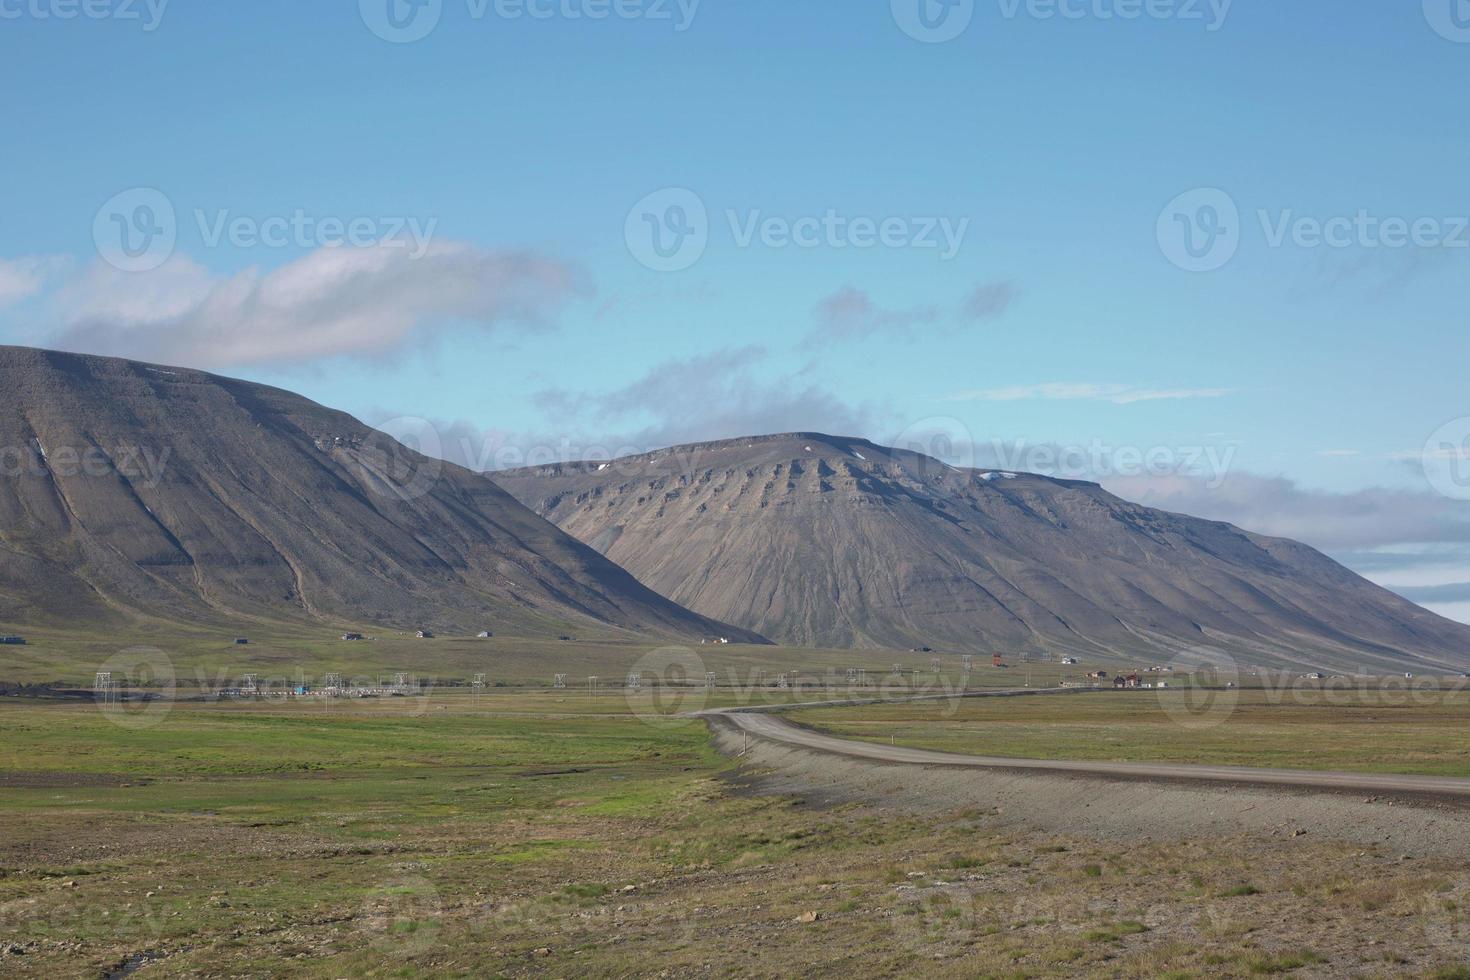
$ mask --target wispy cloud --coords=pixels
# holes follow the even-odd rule
[[[60,273],[69,264],[64,258],[53,256],[24,256],[13,259],[0,259],[0,307],[8,306],[28,299],[41,293],[50,279]]]
[[[802,342],[809,349],[833,343],[858,341],[880,336],[903,339],[916,337],[926,331],[942,334],[952,333],[964,326],[998,318],[1004,315],[1016,298],[1017,288],[1012,281],[999,281],[976,287],[956,310],[946,310],[937,305],[925,305],[904,309],[888,309],[877,304],[866,290],[848,286],[820,301],[813,312],[815,325]]]
[[[1434,604],[1470,602],[1470,582],[1458,582],[1429,586],[1394,586],[1392,590],[1414,602],[1422,604]]]
[[[1332,492],[1307,488],[1288,478],[1232,471],[1212,489],[1204,481],[1185,476],[1141,476],[1104,480],[1105,487],[1120,495],[1148,505],[1227,522],[1267,535],[1291,538],[1331,551],[1449,542],[1470,542],[1470,503],[1454,500],[1430,491],[1372,488],[1350,492]]]
[[[768,370],[768,352],[761,346],[746,346],[690,357],[665,360],[625,386],[602,392],[575,392],[552,388],[536,393],[533,401],[556,424],[564,425],[577,441],[651,449],[683,443],[796,430],[817,430],[846,435],[860,434],[878,427],[887,418],[873,406],[851,404],[820,384],[808,383]]]
[[[394,247],[325,247],[268,273],[254,268],[229,276],[217,276],[186,257],[177,257],[151,273],[123,273],[100,263],[56,292],[66,325],[52,343],[59,347],[209,368],[258,364],[286,365],[333,357],[372,357],[391,353],[444,328],[490,329],[504,325],[545,328],[564,303],[589,291],[581,272],[564,263],[527,252],[492,252],[457,243],[435,243],[419,258]]]
[[[1451,499],[1430,491],[1372,488],[1350,492],[1333,492],[1307,488],[1287,478],[1232,472],[1212,488],[1203,480],[1186,476],[1138,476],[1104,480],[1105,487],[1121,496],[1147,505],[1230,523],[1254,532],[1300,541],[1329,553],[1353,570],[1448,617],[1465,619],[1460,586],[1470,575],[1470,502]]]
[[[822,300],[813,313],[818,324],[807,336],[805,346],[812,347],[827,343],[862,340],[880,334],[903,337],[912,336],[916,327],[937,323],[940,311],[930,305],[906,310],[889,310],[878,307],[866,291],[848,287]]]
[[[976,322],[997,319],[1006,313],[1016,298],[1018,289],[1013,281],[999,281],[977,287],[967,299],[961,311],[962,318],[971,322]]]
[[[950,401],[991,401],[996,402],[1030,400],[1102,401],[1120,405],[1159,400],[1176,400],[1223,397],[1233,393],[1233,388],[1146,388],[1121,384],[1077,383],[1052,382],[1039,384],[962,391],[949,396]]]

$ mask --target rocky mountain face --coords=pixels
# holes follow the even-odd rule
[[[1382,670],[1413,666],[1462,670],[1470,663],[1470,627],[1448,621],[1370,583],[1306,545],[1126,502],[1094,484],[1025,474],[956,469],[927,456],[819,434],[786,434],[691,445],[616,461],[554,465],[494,473],[495,479],[523,502],[632,572],[642,583],[692,609],[785,643],[827,647],[933,647],[989,655],[1077,656],[1150,663],[1223,651],[1243,664]]]
[[[690,612],[642,585],[621,568],[532,513],[486,477],[421,456],[352,418],[285,391],[184,369],[23,348],[0,347],[0,623],[75,625],[145,616],[181,621],[292,620],[448,630],[517,629],[533,633],[579,626],[650,632],[693,639],[722,634],[748,640],[757,637]]]

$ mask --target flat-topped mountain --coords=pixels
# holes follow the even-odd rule
[[[423,457],[347,415],[282,390],[178,368],[24,348],[0,347],[0,623],[74,625],[144,616],[192,622],[233,622],[249,618],[462,630],[511,629],[535,632],[598,625],[695,639],[713,635],[759,639],[692,613],[640,584],[627,572],[526,509],[486,477]]]
[[[532,508],[628,569],[649,587],[700,613],[759,632],[775,641],[814,646],[900,647],[931,646],[950,650],[1157,660],[1197,647],[1227,650],[1243,663],[1311,665],[1342,669],[1464,668],[1470,661],[1470,628],[1440,617],[1370,583],[1306,545],[1130,503],[1093,484],[1024,474],[958,469],[922,454],[882,447],[866,440],[801,433],[703,443],[607,462],[559,464],[495,473],[495,480]]]

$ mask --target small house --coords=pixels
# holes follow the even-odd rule
[[[1061,665],[1078,665],[1078,659],[1073,657],[1064,657],[1061,661]]]
[[[360,641],[364,639],[363,635],[360,633],[351,632],[342,634],[342,641]]]
[[[482,630],[477,634],[477,638],[483,638],[481,639],[489,638],[493,638],[493,632],[489,630]]]
[[[26,640],[21,636],[0,636],[0,645],[26,645]]]
[[[236,637],[233,641],[235,645],[248,645],[249,641],[248,638],[242,637]]]
[[[425,629],[421,629],[415,632],[416,638],[423,639],[431,639],[435,637],[432,631]]]

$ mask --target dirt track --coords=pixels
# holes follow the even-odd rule
[[[1388,794],[1408,794],[1470,800],[1470,778],[1255,768],[1207,765],[1023,759],[955,754],[845,739],[800,726],[781,718],[774,710],[762,708],[715,712],[752,736],[852,758],[913,765],[1042,771],[1123,778],[1182,780]]]
[[[859,803],[887,809],[927,812],[980,808],[1004,824],[1098,838],[1167,841],[1245,833],[1253,839],[1327,838],[1409,855],[1463,856],[1470,848],[1470,780],[1193,766],[1046,761],[964,756],[845,740],[800,727],[763,710],[705,711],[719,750],[742,758],[746,772],[738,779],[752,792],[798,796],[815,807]]]

